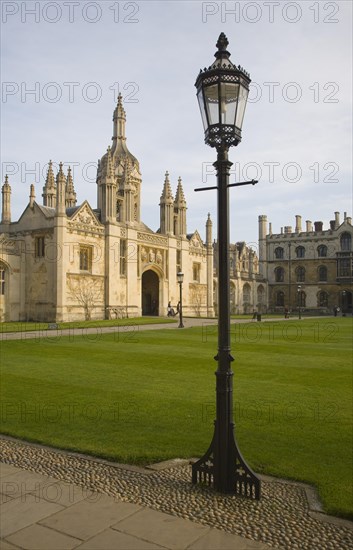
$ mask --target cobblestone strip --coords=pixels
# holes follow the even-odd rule
[[[180,466],[146,472],[120,467],[69,453],[61,452],[1,437],[2,461],[37,473],[51,476],[57,479],[112,496],[122,501],[134,503],[190,520],[253,540],[262,542],[279,549],[322,550],[332,550],[353,549],[353,530],[347,526],[331,524],[310,516],[309,509],[304,487],[296,484],[273,481],[262,481],[262,497],[259,502],[228,495],[219,495],[210,489],[191,485],[191,466],[182,462]]]

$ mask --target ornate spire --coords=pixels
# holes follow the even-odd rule
[[[119,92],[117,105],[114,111],[113,118],[113,146],[117,139],[124,140],[126,139],[125,132],[126,115],[125,111],[123,107],[122,98],[121,94]]]
[[[76,206],[77,200],[77,199],[74,187],[73,179],[71,173],[71,167],[69,167],[66,182],[65,197],[66,207],[72,207]]]
[[[61,215],[65,214],[66,202],[66,179],[65,175],[63,171],[63,164],[61,161],[59,164],[59,171],[56,178],[57,192],[56,210],[58,215]]]
[[[5,178],[5,180],[3,186],[3,188],[4,190],[9,188],[11,192],[11,187],[8,181],[8,176],[6,173]]]
[[[166,170],[164,184],[162,194],[160,200],[160,231],[162,234],[173,235],[174,233],[174,202],[171,188],[169,178],[169,174]]]
[[[118,95],[118,99],[117,106],[118,116],[125,119],[126,121],[126,115],[125,111],[123,107],[122,96],[120,92]]]
[[[175,204],[181,206],[185,206],[186,204],[185,196],[184,195],[181,177],[178,178],[178,182],[177,189],[175,199]]]
[[[50,160],[49,162],[47,175],[45,184],[43,188],[43,195],[42,193],[43,201],[43,205],[49,207],[55,208],[56,204],[56,188],[55,179],[52,166],[52,161]]]
[[[45,183],[45,187],[49,189],[50,188],[56,188],[55,179],[53,170],[52,166],[52,162],[50,159],[49,163],[46,181]]]
[[[206,223],[206,244],[209,246],[213,245],[212,244],[212,221],[210,215],[210,213],[208,213],[208,215]]]
[[[1,223],[2,223],[6,224],[11,223],[11,187],[8,181],[8,176],[6,173],[5,177],[5,181],[2,187],[2,212]]]
[[[173,198],[169,177],[169,173],[170,172],[166,171],[163,189],[161,197],[161,202],[173,202]]]

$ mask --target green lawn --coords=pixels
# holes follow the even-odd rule
[[[4,341],[2,345],[1,432],[26,439],[130,463],[149,463],[175,457],[198,457],[206,450],[211,440],[215,410],[215,375],[216,363],[213,359],[217,348],[217,326],[179,330],[138,331],[135,327],[120,328],[113,334],[77,336],[31,340]],[[234,411],[239,445],[242,453],[255,471],[305,481],[316,485],[327,512],[353,518],[352,487],[352,318],[333,318],[285,322],[237,324],[232,326],[232,352],[234,356]]]
[[[49,325],[57,325],[57,329],[62,330],[76,328],[92,328],[139,325],[152,324],[177,323],[177,319],[172,319],[165,317],[156,317],[158,316],[149,317],[143,316],[145,317],[137,317],[118,319],[104,320],[78,321],[58,323],[28,322],[6,322],[0,324],[0,333],[17,332],[25,332],[39,330],[51,330]]]

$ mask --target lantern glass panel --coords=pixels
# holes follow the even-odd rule
[[[203,91],[201,87],[197,93],[197,95],[198,101],[201,114],[203,126],[204,126],[204,131],[206,131],[208,127],[206,113],[204,100],[203,95]]]
[[[235,125],[235,119],[238,102],[239,84],[237,83],[228,83],[222,82],[220,86],[221,100],[221,123],[228,125]]]
[[[242,128],[243,121],[248,94],[248,91],[244,86],[240,85],[237,114],[236,115],[235,126],[241,130]]]
[[[204,89],[207,113],[208,117],[209,125],[214,125],[219,123],[219,102],[218,87],[217,83],[210,86],[206,86]]]

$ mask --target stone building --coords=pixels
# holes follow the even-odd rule
[[[179,299],[179,288],[176,275],[180,269],[184,273],[183,296],[185,314],[213,316],[213,268],[212,223],[208,218],[207,237],[205,244],[198,231],[187,233],[186,204],[181,177],[178,181],[174,198],[168,172],[166,172],[160,200],[160,227],[156,233],[142,222],[140,215],[142,178],[139,162],[130,152],[126,143],[126,115],[120,95],[113,116],[113,132],[112,143],[98,163],[97,176],[97,208],[92,207],[86,200],[78,206],[71,169],[65,173],[62,162],[55,177],[52,162],[49,162],[46,180],[43,189],[41,205],[36,199],[34,185],[30,186],[29,203],[17,221],[11,221],[11,188],[7,176],[2,188],[2,215],[0,229],[0,319],[13,321],[26,320],[65,321],[94,318],[108,318],[120,316],[166,315],[169,300],[175,307]]]
[[[154,232],[141,221],[141,195],[142,179],[139,161],[129,151],[126,141],[126,115],[120,94],[113,115],[113,132],[112,143],[98,162],[97,173],[97,206],[93,207],[86,201],[78,205],[70,166],[64,173],[64,166],[61,162],[55,175],[53,162],[49,162],[42,194],[42,204],[37,200],[34,186],[30,185],[29,202],[17,222],[11,220],[11,187],[7,177],[2,187],[2,214],[0,228],[0,321],[64,321],[152,315],[166,315],[168,301],[175,307],[179,299],[179,287],[176,274],[180,271],[184,272],[183,295],[183,311],[185,315],[213,317],[217,308],[217,275],[214,266],[214,253],[218,252],[212,236],[212,223],[209,214],[206,223],[206,238],[204,242],[198,231],[187,232],[187,206],[181,178],[178,179],[174,197],[168,172],[165,176],[160,199],[160,228]],[[233,312],[247,312],[266,302],[266,286],[263,281],[260,285],[257,255],[242,242],[231,246],[231,296]]]
[[[255,310],[259,313],[266,313],[267,309],[267,282],[259,271],[259,261],[256,252],[244,242],[239,242],[230,245],[230,306],[231,314],[247,314],[251,313]],[[217,276],[218,250],[217,241],[214,244],[214,297],[215,309],[217,312],[217,295],[218,291],[217,287],[218,283]]]
[[[335,211],[335,218],[330,222],[330,228],[324,228],[321,221],[312,222],[307,220],[303,229],[301,216],[296,216],[295,230],[290,226],[282,227],[280,233],[272,233],[271,224],[267,225],[267,216],[263,215],[259,216],[259,253],[260,273],[268,280],[268,303],[270,311],[283,310],[286,306],[290,310],[310,310],[318,312],[332,312],[335,306],[339,307],[346,313],[352,313],[353,253],[352,243],[353,239],[352,219],[345,212],[343,221],[340,221],[340,213]]]

